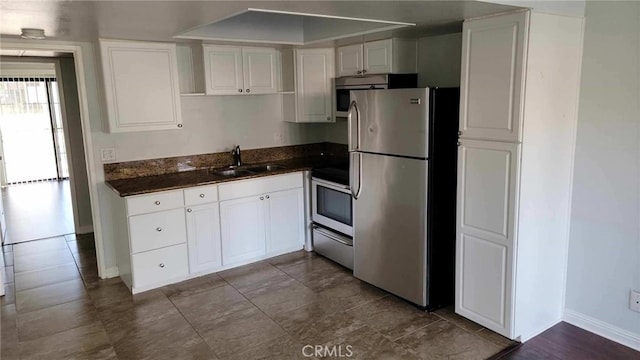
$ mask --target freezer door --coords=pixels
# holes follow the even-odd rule
[[[415,88],[413,89],[370,90],[357,90],[351,92],[352,106],[350,107],[349,140],[350,150],[382,154],[389,154],[421,158],[426,158],[428,153],[428,122],[429,88]]]
[[[422,306],[426,306],[427,292],[426,264],[427,212],[426,204],[427,172],[427,160],[422,160],[362,153],[355,153],[361,163],[360,167],[354,167],[353,171],[361,171],[360,194],[355,202],[354,217],[354,275],[358,278]]]

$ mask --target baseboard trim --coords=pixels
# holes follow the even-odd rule
[[[79,234],[86,234],[94,232],[93,225],[84,225],[86,226],[81,226],[76,228],[76,233]]]
[[[520,336],[520,341],[524,343],[525,342],[537,336],[561,322],[562,322],[562,319],[556,319],[558,320],[554,320],[548,324],[540,327],[532,332],[528,334]]]
[[[110,267],[109,269],[108,267],[102,277],[104,279],[112,278],[120,276],[119,275],[119,271],[118,267]]]
[[[564,321],[578,327],[598,335],[636,350],[640,351],[640,335],[615,326],[605,322],[570,309],[565,309],[564,314]]]

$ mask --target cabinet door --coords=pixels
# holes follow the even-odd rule
[[[238,47],[220,46],[207,46],[205,45],[203,49],[204,57],[206,94],[215,95],[226,95],[242,94],[244,91],[243,78],[242,53],[242,48]]]
[[[266,224],[267,253],[271,255],[281,253],[302,249],[304,244],[304,205],[303,188],[294,189],[270,193],[266,195],[267,199]]]
[[[339,77],[344,76],[358,75],[362,74],[363,66],[363,44],[357,44],[353,45],[341,47],[338,48],[337,59],[338,75]]]
[[[222,266],[222,255],[220,233],[220,218],[219,205],[217,202],[203,205],[189,207],[186,209],[187,231],[187,237],[190,273],[195,273],[213,270]]]
[[[521,141],[522,101],[524,84],[523,79],[525,67],[524,60],[527,46],[528,12],[522,12],[513,14],[491,17],[477,20],[465,21],[463,25],[460,126],[463,138],[508,141],[514,142]]]
[[[302,49],[296,51],[296,90],[297,112],[296,122],[329,122],[333,121],[333,96],[334,58],[335,54],[333,49]]]
[[[182,127],[176,48],[175,44],[126,41],[100,40],[100,45],[104,79],[105,93],[110,132],[123,132],[177,129]]]
[[[261,256],[265,254],[264,200],[261,200],[259,196],[250,197],[220,202],[221,233],[222,247],[222,260],[224,266],[252,259]]]
[[[393,52],[392,45],[393,44],[392,39],[383,40],[364,43],[363,47],[364,51],[363,53],[364,73],[367,74],[390,73],[392,72],[392,56]]]
[[[458,161],[456,272],[456,296],[455,311],[460,314],[498,333],[511,338],[513,326],[513,279],[518,178],[520,144],[500,142],[461,140]]]
[[[244,47],[242,51],[244,71],[244,82],[245,92],[251,94],[255,94],[276,93],[278,85],[277,80],[278,75],[277,66],[277,53],[275,49],[269,48],[258,48]]]

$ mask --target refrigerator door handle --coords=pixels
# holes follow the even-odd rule
[[[354,99],[350,105],[348,111],[347,119],[348,119],[349,146],[349,151],[354,151],[359,149],[360,141],[360,128],[359,124],[360,120],[360,114],[357,103]],[[356,137],[355,142],[355,146],[353,140],[354,131],[353,124],[353,113],[355,109],[356,116],[355,133]]]
[[[352,160],[350,161],[351,171],[351,176],[352,180],[353,180],[357,179],[357,187],[352,181],[351,188],[351,193],[353,200],[357,200],[360,195],[362,187],[362,160],[361,153],[354,152],[356,153],[352,153]],[[353,169],[357,169],[357,175],[353,176]],[[357,156],[357,165],[354,164],[354,161]]]

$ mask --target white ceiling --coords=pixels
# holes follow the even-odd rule
[[[0,0],[0,35],[18,36],[22,27],[43,28],[49,38],[73,41],[92,41],[99,37],[138,40],[175,41],[174,36],[186,30],[209,23],[250,8],[255,8],[374,19],[401,22],[415,23],[418,31],[426,31],[460,22],[464,19],[508,11],[518,8],[512,6],[473,1],[54,1],[26,1]]]
[[[374,20],[341,16],[337,17],[286,11],[288,12],[249,8],[248,10],[216,22],[204,25],[180,34],[175,37],[183,39],[219,40],[236,41],[247,41],[282,44],[300,45],[325,42],[331,40],[340,39],[414,26],[416,24]]]

